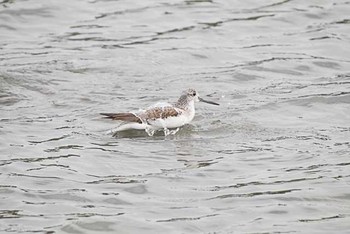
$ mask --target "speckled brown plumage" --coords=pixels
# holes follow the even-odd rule
[[[141,115],[139,116],[142,118],[146,118],[147,121],[149,119],[154,120],[160,118],[164,119],[170,117],[174,117],[179,115],[179,113],[174,107],[168,106],[170,107],[155,107],[147,110]]]
[[[115,120],[119,120],[127,122],[135,122],[142,123],[143,121],[146,122],[150,120],[154,120],[160,118],[164,119],[170,117],[174,117],[179,115],[179,113],[175,108],[170,106],[169,107],[165,106],[167,107],[157,107],[151,108],[147,110],[136,115],[132,113],[102,113],[100,114],[106,116],[106,118],[109,118]]]

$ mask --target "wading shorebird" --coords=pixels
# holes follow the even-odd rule
[[[214,102],[205,100],[199,97],[197,92],[193,89],[189,89],[184,91],[178,100],[175,104],[163,103],[157,103],[144,110],[141,110],[137,112],[121,113],[99,113],[110,119],[123,121],[125,122],[113,131],[115,136],[119,132],[132,129],[141,130],[145,130],[150,136],[154,134],[154,132],[163,129],[165,135],[174,134],[178,131],[180,127],[191,122],[195,115],[195,107],[194,103],[199,101],[215,105],[220,105]],[[174,130],[168,130],[170,129],[176,129]]]

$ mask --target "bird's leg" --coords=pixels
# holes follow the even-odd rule
[[[179,128],[175,128],[177,129],[171,130],[169,134],[174,135],[179,131]]]
[[[164,134],[166,136],[168,136],[170,134],[170,130],[166,127],[165,122],[164,120],[160,119],[159,120],[159,121],[163,128]]]
[[[170,130],[166,128],[164,128],[163,132],[164,130],[164,136],[166,136],[170,135]]]
[[[150,127],[146,127],[145,129],[146,133],[150,136],[153,136],[155,132],[155,130],[154,129]]]

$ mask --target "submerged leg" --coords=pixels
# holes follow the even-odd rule
[[[163,129],[164,132],[164,136],[166,136],[170,135],[170,130],[166,128]]]
[[[160,119],[158,120],[160,124],[161,124],[163,128],[164,136],[168,136],[170,134],[170,130],[166,127],[165,121],[162,119]]]
[[[173,130],[170,130],[169,134],[174,135],[179,131],[179,128],[177,128]]]
[[[152,128],[150,127],[146,127],[148,128],[145,128],[146,133],[150,136],[153,136],[155,132],[156,131]]]

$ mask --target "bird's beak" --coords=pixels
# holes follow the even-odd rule
[[[210,101],[205,100],[199,97],[198,96],[199,101],[214,105],[220,105],[218,103]]]

